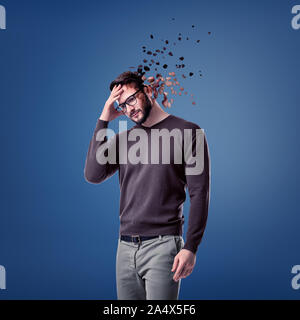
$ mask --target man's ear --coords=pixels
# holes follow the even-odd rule
[[[151,86],[147,85],[145,85],[144,90],[150,100],[152,101],[153,97],[153,90]]]

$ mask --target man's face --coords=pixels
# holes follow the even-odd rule
[[[149,115],[152,107],[152,104],[150,100],[146,94],[141,91],[140,91],[135,95],[136,101],[137,102],[133,106],[126,104],[126,109],[123,110],[123,113],[133,121],[138,124],[145,122]],[[128,97],[134,94],[134,93],[139,89],[134,86],[134,84],[123,84],[122,87],[123,91],[120,96],[118,100],[119,104],[124,103]]]

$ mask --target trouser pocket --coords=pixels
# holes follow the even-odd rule
[[[183,248],[184,244],[184,240],[183,240],[182,236],[175,236],[174,235],[173,240],[175,244],[176,252],[179,253],[179,251]]]

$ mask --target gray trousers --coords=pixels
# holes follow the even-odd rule
[[[177,282],[172,279],[175,273],[171,271],[175,257],[185,244],[182,236],[176,235],[161,235],[157,238],[146,240],[139,243],[128,242],[123,240],[118,239],[118,245],[116,259],[116,274],[117,292],[118,300],[178,300],[181,278]]]

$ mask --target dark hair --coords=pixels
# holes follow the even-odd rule
[[[145,86],[142,77],[138,72],[126,71],[119,75],[116,79],[112,81],[109,87],[111,92],[115,85],[121,84],[122,85],[132,83],[134,83],[136,88],[139,89],[143,88]]]

